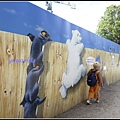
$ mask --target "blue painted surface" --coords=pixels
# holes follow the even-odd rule
[[[31,34],[37,35],[41,30],[45,30],[51,35],[51,39],[56,42],[65,43],[67,39],[71,39],[71,31],[76,29],[80,32],[82,37],[82,41],[85,47],[85,48],[89,48],[93,49],[95,48],[99,50],[102,50],[107,52],[111,52],[110,49],[111,48],[115,48],[115,53],[120,53],[120,45],[117,44],[107,39],[101,37],[93,33],[71,23],[39,7],[29,2],[0,2],[0,16],[1,14],[0,21],[0,30],[8,32],[10,32],[23,35],[27,35],[29,33],[33,33]]]

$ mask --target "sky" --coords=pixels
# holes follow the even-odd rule
[[[70,1],[71,2],[76,4],[76,9],[71,9],[71,6],[66,5],[58,3],[56,3],[52,1],[52,5],[53,13],[54,14],[62,18],[63,18],[68,21],[85,29],[91,32],[95,33],[95,32],[97,28],[97,26],[102,15],[103,17],[104,15],[104,11],[105,13],[106,7],[107,7],[113,4],[114,5],[120,5],[120,1]],[[30,2],[46,10],[47,10],[47,6],[45,5],[45,1],[28,1]],[[70,2],[68,1],[64,1],[65,3]]]

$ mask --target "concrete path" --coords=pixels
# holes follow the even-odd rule
[[[93,100],[91,105],[87,105],[86,102],[87,101],[84,101],[81,103],[73,107],[67,111],[58,115],[55,117],[53,118],[114,118],[112,119],[118,118],[116,119],[120,118],[120,80],[118,81],[113,83],[109,85],[105,85],[104,88],[101,88],[101,94],[100,103],[95,103],[94,100]]]

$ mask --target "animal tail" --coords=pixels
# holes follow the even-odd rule
[[[46,97],[42,98],[44,99],[40,99],[39,97],[38,101],[38,105],[42,104],[46,99]]]
[[[25,99],[25,95],[21,103],[19,104],[22,105],[24,108],[24,106],[27,101]]]

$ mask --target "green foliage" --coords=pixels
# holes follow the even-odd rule
[[[120,5],[116,6],[117,5],[110,5],[112,6],[107,7],[105,12],[104,13],[104,17],[103,15],[100,19],[100,21],[97,26],[96,34],[102,37],[110,40],[116,43],[120,44]]]

